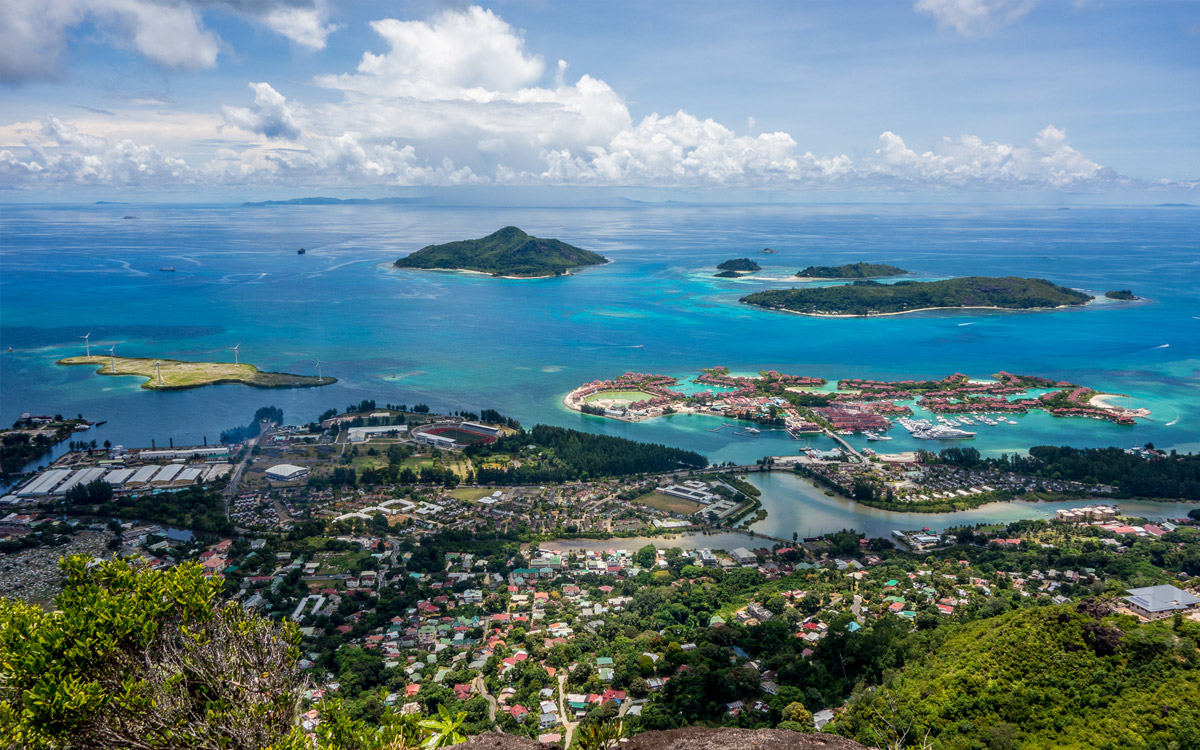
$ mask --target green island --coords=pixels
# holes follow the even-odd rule
[[[24,466],[40,458],[49,452],[53,447],[78,431],[88,430],[92,425],[80,416],[76,419],[64,419],[60,413],[52,417],[23,415],[15,421],[11,429],[0,430],[0,478],[18,475]]]
[[[895,266],[884,264],[873,264],[862,262],[837,266],[810,266],[796,273],[796,277],[809,278],[832,279],[863,279],[893,276],[907,274],[907,270]]]
[[[507,226],[483,238],[428,246],[394,262],[396,268],[469,271],[509,278],[539,278],[560,276],[578,268],[607,263],[608,259],[596,253],[576,247],[556,239],[544,239],[531,236],[515,226]]]
[[[975,276],[929,282],[905,281],[887,284],[866,280],[838,286],[803,289],[782,289],[759,292],[741,298],[741,302],[766,308],[815,316],[858,317],[901,314],[926,310],[984,308],[1023,310],[1050,309],[1085,305],[1095,299],[1088,294],[1057,285],[1047,280],[1034,278]]]
[[[121,357],[94,355],[63,358],[56,362],[60,365],[98,365],[97,374],[112,376],[139,376],[147,379],[140,387],[150,390],[183,390],[221,384],[240,384],[260,388],[299,388],[324,386],[337,382],[336,378],[325,376],[320,377],[261,371],[254,365],[245,363],[196,362],[166,359]]]
[[[761,266],[756,262],[748,258],[738,258],[727,260],[717,265],[719,272],[715,276],[725,278],[735,278],[747,273],[752,273],[761,270]]]
[[[1126,289],[1122,290],[1110,290],[1105,292],[1105,297],[1109,299],[1127,301],[1138,300],[1137,296],[1133,294],[1131,290]]]

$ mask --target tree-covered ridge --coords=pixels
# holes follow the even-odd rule
[[[796,276],[805,278],[856,279],[874,278],[900,275],[908,273],[905,269],[885,264],[874,264],[863,262],[836,266],[810,266],[796,273]]]
[[[1124,289],[1122,290],[1110,290],[1105,292],[1106,298],[1124,301],[1131,301],[1139,298],[1131,292],[1129,289]]]
[[[500,276],[533,277],[562,275],[573,269],[607,262],[606,257],[557,240],[533,237],[516,227],[508,226],[480,239],[457,241],[439,245],[430,245],[394,262],[394,266],[403,268],[472,270]]]
[[[911,665],[881,689],[856,695],[838,730],[868,744],[891,747],[897,736],[906,732],[911,743],[926,737],[934,749],[998,748],[1156,748],[1200,746],[1200,623],[1177,620],[1141,625],[1131,616],[1107,616],[1108,608],[1086,599],[1078,605],[1024,609],[961,626],[926,657]]]
[[[476,473],[477,481],[484,484],[530,484],[688,469],[703,468],[709,463],[702,454],[657,444],[643,443],[616,437],[586,433],[559,427],[537,425],[531,431],[503,437],[493,443],[469,446],[465,451],[477,466]],[[503,469],[484,468],[485,459],[498,455],[510,457],[509,466]]]
[[[742,297],[742,302],[763,307],[809,314],[844,315],[867,315],[904,312],[933,308],[994,307],[1008,309],[1033,309],[1083,305],[1093,299],[1090,295],[1057,285],[1044,279],[1011,277],[966,277],[932,282],[902,281],[890,285],[871,281],[857,281],[851,284],[820,288],[767,290]]]
[[[1172,498],[1200,500],[1200,454],[1154,453],[1130,452],[1120,448],[1076,448],[1068,446],[1035,446],[1029,449],[1029,455],[1005,454],[997,458],[983,458],[977,449],[956,447],[943,450],[937,458],[942,462],[972,468],[983,467],[1058,480],[1110,485],[1117,488],[1117,495],[1125,497]]]
[[[751,272],[761,270],[761,266],[756,262],[748,258],[736,258],[724,261],[717,265],[718,270],[724,271]]]

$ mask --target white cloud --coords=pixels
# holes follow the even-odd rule
[[[224,107],[223,112],[226,122],[251,132],[258,133],[273,139],[296,139],[300,134],[300,129],[294,118],[292,109],[288,104],[285,97],[265,82],[249,83],[249,87],[255,92],[253,108]]]
[[[338,27],[328,22],[329,8],[325,0],[0,0],[0,83],[10,83],[55,79],[59,73],[59,60],[67,48],[71,31],[90,21],[116,46],[134,50],[163,67],[191,70],[215,67],[222,43],[216,34],[204,27],[203,11],[214,9],[238,14],[308,48],[324,48],[327,35]]]
[[[188,184],[195,181],[194,173],[184,160],[166,155],[156,147],[143,145],[128,139],[115,140],[79,132],[73,125],[54,118],[44,121],[40,137],[24,142],[29,155],[23,158],[7,150],[0,150],[0,178],[5,185],[29,187],[67,184],[116,185],[131,185],[135,186]]]
[[[1115,173],[1086,158],[1067,143],[1065,131],[1049,125],[1037,134],[1031,146],[1020,146],[984,141],[976,136],[964,135],[956,139],[944,138],[932,149],[919,154],[907,146],[901,136],[886,131],[880,137],[874,160],[863,168],[863,173],[911,184],[980,187],[1014,187],[1029,186],[1046,188],[1095,187],[1117,179]]]
[[[517,184],[671,187],[826,188],[923,190],[936,189],[1102,189],[1142,183],[1123,178],[1072,148],[1064,131],[1049,125],[1024,146],[992,141],[971,135],[942,139],[924,151],[912,148],[896,133],[883,132],[873,153],[856,163],[844,155],[813,155],[785,131],[750,135],[682,110],[667,115],[651,114],[635,122],[623,98],[605,82],[586,74],[568,81],[566,63],[559,60],[549,82],[543,58],[526,50],[522,35],[489,10],[444,11],[428,22],[385,20],[372,24],[389,49],[365,54],[355,72],[317,77],[318,84],[341,93],[341,100],[307,103],[289,99],[265,80],[248,84],[254,99],[249,106],[223,106],[219,117],[159,115],[133,126],[128,117],[81,116],[79,128],[53,118],[33,127],[26,123],[1,124],[0,187],[42,187],[58,184],[269,184],[314,186]],[[188,152],[191,164],[174,155]]]
[[[940,28],[950,27],[955,29],[959,34],[967,37],[985,35],[1020,18],[1033,9],[1039,0],[917,0],[914,6],[916,10],[932,15]]]
[[[401,96],[422,99],[460,99],[472,101],[489,101],[535,83],[541,78],[545,67],[541,56],[525,54],[523,39],[504,21],[490,11],[474,6],[465,11],[446,10],[430,22],[387,19],[372,22],[371,26],[389,45],[390,51],[382,54],[364,53],[356,74],[319,77],[317,82],[328,87],[378,96]]]

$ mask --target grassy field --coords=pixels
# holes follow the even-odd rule
[[[589,403],[600,400],[606,400],[621,401],[629,403],[637,401],[648,400],[654,398],[653,395],[640,391],[603,391],[591,395],[585,398],[585,402]]]
[[[97,373],[102,375],[137,376],[147,378],[140,387],[151,390],[182,390],[217,384],[241,384],[262,388],[287,388],[323,386],[336,382],[336,378],[297,375],[272,372],[263,372],[253,365],[244,363],[191,362],[165,359],[113,357],[94,355],[67,358],[57,361],[58,365],[87,365],[98,366]],[[158,384],[161,371],[162,385]]]
[[[459,488],[450,491],[449,494],[457,499],[469,502],[477,502],[482,498],[490,496],[495,490],[476,488]]]
[[[658,492],[653,492],[635,499],[637,502],[659,510],[687,515],[695,513],[703,507],[698,503]]]

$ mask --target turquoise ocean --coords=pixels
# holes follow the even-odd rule
[[[687,447],[718,461],[748,462],[804,447],[781,432],[750,437],[711,431],[721,419],[682,415],[635,425],[576,414],[561,407],[561,397],[580,383],[633,370],[693,377],[701,367],[724,365],[741,374],[766,369],[821,377],[938,378],[958,371],[979,378],[1000,370],[1066,379],[1130,397],[1128,404],[1150,408],[1153,416],[1133,427],[1035,414],[1017,417],[1018,425],[980,426],[974,446],[991,455],[1037,444],[1142,445],[1200,451],[1200,209],[1164,207],[937,207],[921,205],[722,206],[632,205],[616,208],[463,208],[408,205],[253,207],[222,205],[5,206],[0,211],[0,421],[10,422],[23,412],[79,414],[107,422],[88,437],[129,446],[214,442],[222,429],[246,422],[257,406],[276,404],[296,423],[367,398],[383,403],[426,403],[438,411],[493,407],[530,425],[541,422]],[[897,264],[924,278],[977,275],[1041,277],[1102,296],[1105,290],[1129,288],[1145,299],[1050,312],[954,311],[868,319],[817,319],[749,308],[736,300],[751,291],[797,284],[791,275],[804,266],[862,261]],[[392,270],[390,261],[429,244],[481,236],[509,224],[602,253],[614,262],[566,278],[508,281],[467,274]],[[95,376],[88,368],[55,366],[56,359],[84,353],[82,336],[90,331],[93,353],[232,361],[231,347],[240,343],[241,358],[264,369],[315,375],[317,359],[338,384],[318,389],[264,391],[240,386],[217,386],[179,393],[139,390],[139,379]],[[765,267],[751,279],[715,279],[715,264],[730,257],[752,257]],[[895,429],[887,451],[918,447],[903,430]]]

